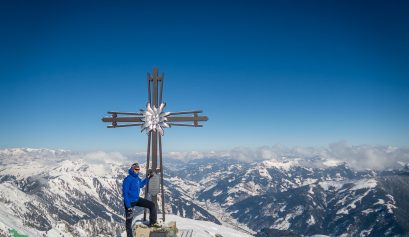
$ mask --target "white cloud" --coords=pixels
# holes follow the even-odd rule
[[[119,152],[111,152],[95,151],[97,152],[93,152],[82,154],[80,154],[79,157],[91,163],[106,163],[104,164],[110,163],[123,162],[127,160],[127,157],[126,157]]]
[[[331,144],[326,147],[289,147],[281,145],[264,146],[254,149],[242,146],[234,148],[230,150],[223,151],[201,152],[196,151],[188,152],[169,152],[164,156],[167,157],[183,160],[206,158],[226,158],[248,162],[267,160],[298,159],[301,164],[313,167],[326,167],[331,164],[334,165],[346,162],[351,167],[357,169],[377,169],[377,170],[402,167],[402,164],[409,164],[409,149],[387,146],[357,145],[350,145],[344,141]]]
[[[189,151],[185,152],[175,151],[167,152],[163,154],[164,157],[169,158],[180,160],[200,159],[205,158],[220,158],[227,157],[229,154],[225,151]]]
[[[276,159],[278,158],[278,156],[277,152],[272,149],[271,148],[267,146],[264,146],[257,149],[257,157],[261,159],[261,160],[265,160]]]
[[[243,161],[253,161],[258,160],[256,154],[252,149],[244,147],[237,147],[230,150],[229,155],[229,157],[235,159]]]
[[[379,169],[396,168],[400,166],[399,162],[404,163],[409,163],[409,150],[402,148],[387,146],[379,146],[361,145],[353,146],[348,144],[348,143],[344,141],[329,145],[328,155],[336,159],[342,160],[346,162],[355,168],[360,169],[364,169],[368,168],[373,169]]]
[[[163,154],[164,159],[169,158],[184,160],[208,158],[213,158],[234,159],[247,162],[252,162],[266,160],[298,159],[299,163],[307,166],[316,167],[328,166],[328,164],[339,164],[345,162],[351,167],[358,169],[378,169],[399,168],[405,165],[409,164],[409,149],[389,146],[355,145],[351,145],[344,141],[331,144],[326,147],[289,147],[282,145],[264,146],[254,149],[241,146],[230,150],[212,151],[167,152]],[[30,163],[31,166],[41,167],[47,164],[49,165],[66,159],[71,160],[83,160],[89,163],[104,165],[115,163],[127,165],[132,162],[130,158],[125,156],[119,152],[109,152],[99,151],[83,153],[59,150],[20,148],[0,149],[0,161],[2,165],[13,164],[19,164]],[[140,152],[133,155],[132,160],[136,159],[142,162],[146,160],[146,152]]]

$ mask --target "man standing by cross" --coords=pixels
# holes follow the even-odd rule
[[[140,189],[144,187],[148,182],[149,184],[149,179],[153,176],[153,172],[148,172],[148,173],[145,179],[141,180],[139,176],[140,167],[138,163],[134,163],[128,171],[129,175],[124,179],[122,189],[125,209],[126,223],[126,227],[127,237],[133,237],[132,232],[133,207],[136,206],[144,207],[149,209],[150,221],[149,226],[154,227],[158,226],[156,222],[157,222],[157,214],[155,205],[152,201],[139,197]]]
[[[154,67],[152,76],[149,72],[147,76],[148,82],[148,102],[145,110],[141,112],[118,112],[112,111],[107,113],[112,116],[102,118],[102,121],[111,123],[108,128],[126,127],[135,126],[141,126],[141,132],[146,132],[148,136],[147,158],[146,167],[146,174],[150,168],[158,174],[149,177],[148,180],[144,179],[139,182],[139,188],[141,188],[146,185],[145,194],[145,198],[140,200],[148,199],[150,196],[156,210],[158,210],[158,204],[157,195],[161,192],[162,212],[162,220],[165,221],[165,203],[163,179],[162,145],[161,138],[164,134],[164,129],[173,126],[202,127],[199,122],[208,120],[208,116],[199,116],[202,110],[175,112],[162,112],[167,104],[162,101],[164,74],[158,75],[158,69]],[[153,209],[150,209],[150,218],[152,218]],[[125,202],[126,209],[133,205],[131,204],[127,205]],[[144,214],[144,220],[146,220],[146,208]],[[118,115],[125,115],[119,118]],[[118,124],[120,123],[128,123],[126,124]]]

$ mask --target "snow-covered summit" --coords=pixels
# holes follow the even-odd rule
[[[189,229],[193,230],[193,237],[214,237],[218,235],[225,237],[251,237],[252,235],[233,229],[229,227],[217,224],[207,221],[196,220],[185,218],[175,215],[170,214],[166,216],[166,222],[176,221],[176,225],[179,230],[185,229]],[[140,216],[135,217],[136,220],[141,220],[143,215],[138,215]],[[126,237],[126,233],[124,231],[121,236]]]
[[[297,160],[280,160],[273,159],[269,160],[266,160],[261,163],[267,168],[274,168],[281,169],[287,171],[292,167],[297,165],[299,164]]]

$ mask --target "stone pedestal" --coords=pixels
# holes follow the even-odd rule
[[[157,228],[155,227],[149,227],[145,225],[141,224],[136,224],[135,226],[134,233],[134,237],[178,237],[178,230],[176,227],[176,223],[174,222],[170,222],[168,223],[162,227]]]

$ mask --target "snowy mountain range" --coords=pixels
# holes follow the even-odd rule
[[[305,236],[318,234],[333,236],[406,236],[409,231],[409,202],[406,198],[409,194],[409,170],[406,162],[407,153],[400,151],[391,168],[385,169],[351,168],[351,160],[336,159],[326,153],[300,153],[293,150],[266,157],[265,152],[261,160],[254,159],[246,160],[236,151],[223,155],[213,153],[202,156],[196,154],[194,159],[181,159],[170,154],[165,159],[165,184],[166,212],[182,217],[196,220],[209,221],[232,229],[230,233],[242,233],[238,236],[254,235],[261,236]],[[121,185],[131,161],[119,153],[96,152],[92,153],[79,153],[61,150],[15,148],[0,150],[0,236],[7,236],[10,229],[32,236],[118,236],[124,231],[123,222],[123,206],[121,198]],[[143,211],[139,209],[135,212],[139,214]]]
[[[109,153],[99,152],[83,154],[59,150],[18,148],[0,150],[0,233],[5,234],[10,229],[15,229],[30,236],[115,236],[124,231],[123,206],[121,190],[122,181],[127,174],[130,162],[125,160],[119,153]],[[165,194],[167,200],[166,212],[197,220],[206,220],[217,224],[221,223],[216,217],[193,201],[195,192],[200,188],[198,184],[176,177],[166,178],[165,183],[166,187]],[[136,214],[142,213],[143,209],[137,209]]]

